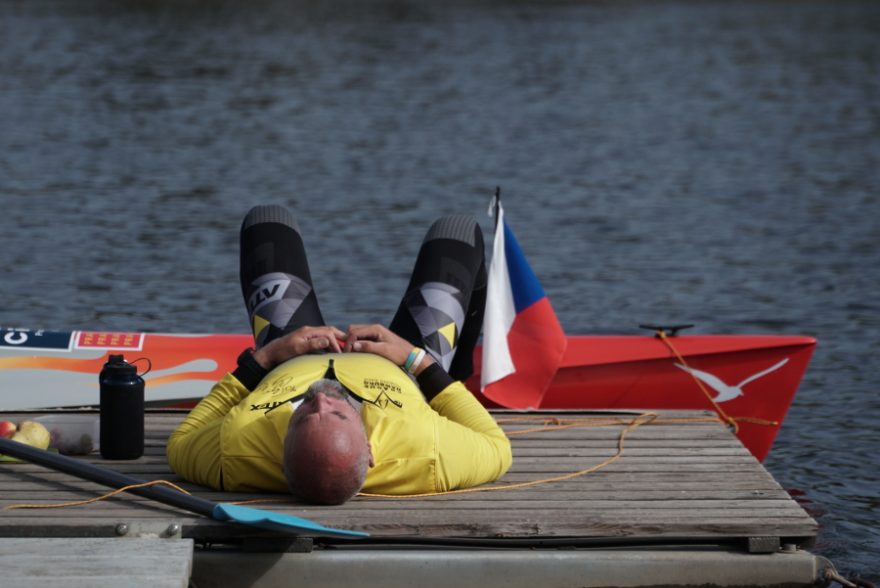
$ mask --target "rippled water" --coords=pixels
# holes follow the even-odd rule
[[[501,185],[509,219],[569,333],[632,331],[639,322],[695,322],[698,332],[801,333],[818,336],[820,345],[766,466],[807,507],[823,527],[816,551],[830,557],[844,573],[878,580],[878,388],[880,249],[880,4],[873,2],[572,2],[379,0],[203,1],[1,0],[0,5],[0,305],[0,324],[10,326],[167,331],[246,331],[237,280],[237,226],[246,209],[258,202],[285,203],[300,214],[325,315],[333,322],[388,321],[403,289],[422,233],[431,218],[447,212],[471,212],[491,231],[485,208],[495,185]]]

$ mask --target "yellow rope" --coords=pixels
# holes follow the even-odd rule
[[[656,333],[658,337],[673,353],[676,357],[687,370],[692,378],[724,422],[731,426],[735,434],[739,432],[739,426],[737,422],[729,416],[726,413],[706,389],[703,384],[693,373],[690,367],[682,356],[671,342],[663,329],[658,329]]]
[[[496,420],[500,424],[508,424],[540,422],[542,426],[508,432],[506,433],[508,437],[543,431],[549,431],[592,426],[625,425],[631,422],[624,419],[616,418],[565,419],[557,417],[534,417],[525,416],[521,417],[509,417]]]
[[[290,501],[289,497],[285,497],[283,498],[260,498],[243,500],[239,501],[229,502],[223,502],[227,504],[241,505],[258,503],[277,502],[281,502],[286,503]]]
[[[740,422],[744,422],[752,424],[764,425],[773,426],[778,426],[780,421],[764,419],[755,417],[733,417],[733,420]]]
[[[190,496],[190,493],[178,486],[166,480],[155,480],[153,481],[126,486],[97,497],[85,500],[53,504],[17,504],[5,506],[5,510],[20,509],[42,509],[59,508],[79,506],[85,505],[109,498],[119,494],[130,490],[158,485],[164,485]]]

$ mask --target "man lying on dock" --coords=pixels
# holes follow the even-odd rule
[[[486,296],[486,274],[482,233],[473,217],[445,216],[431,226],[420,249],[410,283],[389,328],[379,325],[351,325],[346,332],[325,324],[315,294],[299,228],[290,211],[278,206],[257,206],[246,215],[241,228],[241,283],[257,346],[241,353],[236,369],[219,381],[169,438],[166,451],[170,465],[182,478],[223,491],[289,491],[306,502],[340,505],[360,492],[395,495],[427,494],[474,486],[496,480],[506,472],[512,461],[510,443],[495,421],[462,383],[472,372],[472,352],[480,333]]]

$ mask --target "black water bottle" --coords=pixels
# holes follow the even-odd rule
[[[116,460],[135,459],[143,455],[144,445],[144,379],[137,374],[136,366],[126,362],[123,355],[110,355],[100,374],[100,451],[103,458]]]

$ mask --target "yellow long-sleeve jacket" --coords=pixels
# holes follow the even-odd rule
[[[361,414],[375,464],[368,472],[363,492],[403,495],[445,491],[492,482],[507,472],[512,460],[510,443],[497,424],[461,382],[451,382],[428,403],[415,382],[399,367],[380,356],[362,353],[333,353],[297,357],[273,369],[251,393],[231,374],[227,374],[192,411],[168,440],[167,456],[172,469],[187,480],[224,491],[288,491],[281,463],[282,450],[289,419],[309,385],[325,375],[332,362],[336,378],[362,401]]]

